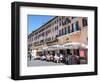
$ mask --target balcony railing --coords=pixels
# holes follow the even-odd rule
[[[57,42],[59,40],[56,38],[48,40],[47,39],[46,43],[50,43]]]
[[[39,42],[34,42],[34,46],[38,46],[42,44],[38,41]]]
[[[53,39],[51,38],[46,38],[48,39],[37,41],[39,42],[34,42],[34,46],[37,46],[42,45],[46,43],[50,43],[57,42],[58,41],[57,37]]]

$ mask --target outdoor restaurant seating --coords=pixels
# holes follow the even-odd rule
[[[71,48],[77,49],[81,47],[82,48],[87,49],[87,46],[83,44],[79,43],[66,43],[68,44],[60,45],[56,45],[48,46],[47,48],[47,46],[43,48],[41,48],[37,51],[40,52],[36,55],[32,54],[34,55],[34,60],[40,60],[49,62],[60,63],[69,64],[67,65],[74,64],[82,64],[80,63],[84,64],[87,63],[85,59],[83,58],[85,58],[84,53],[85,52],[81,51],[80,52],[79,58],[77,54],[76,55],[74,54],[72,55],[71,53],[67,54],[69,53],[65,54],[66,53],[63,54],[58,51],[61,49],[71,49],[69,48],[73,49]],[[55,52],[54,54],[52,51],[56,51]],[[51,54],[50,51],[51,51],[52,52]],[[76,59],[76,60],[73,59],[77,58]],[[30,52],[29,53],[30,55]]]

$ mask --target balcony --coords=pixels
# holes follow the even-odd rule
[[[34,42],[34,46],[39,46],[45,44],[56,42],[58,41],[57,37],[53,38],[49,37],[49,38],[44,39],[46,40],[39,40],[41,41]]]
[[[50,43],[57,42],[59,40],[56,38],[52,39],[50,38],[45,40],[46,43]]]
[[[34,42],[34,46],[38,46],[43,44],[43,42],[37,41],[39,42]]]

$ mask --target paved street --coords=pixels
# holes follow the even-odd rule
[[[29,58],[27,64],[28,62],[28,66],[47,66],[60,65],[65,65],[63,63],[59,63],[49,62],[45,61],[37,60],[32,59],[30,62]]]

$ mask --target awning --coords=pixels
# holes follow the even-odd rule
[[[81,48],[86,48],[87,50],[88,46],[86,44],[75,42],[71,42],[73,43],[68,43],[61,45],[55,45],[43,47],[38,49],[38,51],[50,51],[63,49],[74,49],[72,48],[76,49]]]
[[[51,45],[53,46],[48,46],[48,50],[56,50],[63,49],[63,46],[61,45]]]
[[[48,49],[47,45],[46,47],[39,48],[38,51],[43,51]]]
[[[82,43],[74,42],[70,43],[63,44],[63,47],[67,49],[70,49],[75,48],[73,49],[82,48],[87,48],[87,45]]]

